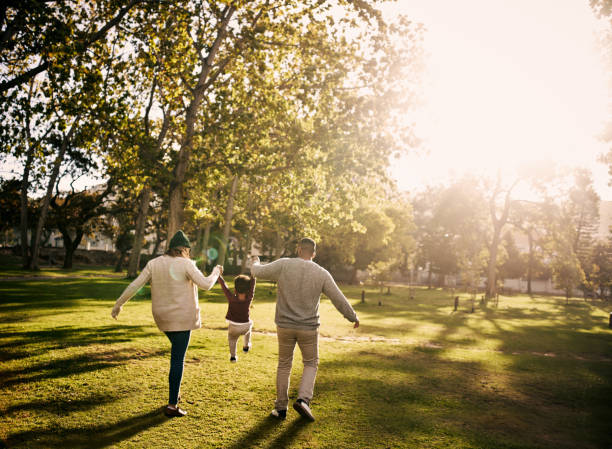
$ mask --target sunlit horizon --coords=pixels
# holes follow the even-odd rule
[[[425,49],[428,55],[424,89],[424,105],[415,115],[418,136],[423,139],[423,147],[394,164],[391,171],[401,189],[418,190],[428,184],[443,183],[468,173],[494,176],[499,170],[511,177],[518,167],[528,161],[549,161],[561,166],[584,167],[593,172],[596,188],[603,200],[612,200],[612,190],[608,186],[607,166],[597,161],[598,155],[606,152],[610,145],[598,140],[609,114],[607,81],[603,58],[597,48],[598,33],[605,27],[597,20],[586,0],[569,0],[561,4],[550,1],[530,2],[523,0],[512,2],[476,0],[444,3],[417,0],[397,2],[386,11],[401,12],[425,25]]]

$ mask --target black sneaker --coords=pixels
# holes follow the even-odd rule
[[[293,408],[303,417],[310,421],[315,421],[315,419],[309,406],[309,402],[303,399],[299,399],[293,404]]]
[[[237,359],[235,356],[231,356],[230,358],[230,362],[235,363],[236,363]]]
[[[272,417],[279,420],[283,420],[287,418],[286,417],[287,410],[281,410],[273,409],[270,415]]]

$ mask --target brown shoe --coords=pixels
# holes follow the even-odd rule
[[[187,413],[186,411],[178,407],[174,408],[170,407],[171,406],[166,406],[164,410],[164,414],[168,417],[182,417],[186,415]]]

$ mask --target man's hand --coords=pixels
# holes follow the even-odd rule
[[[253,264],[257,263],[258,265],[260,262],[259,256],[254,255],[256,256],[251,256],[251,263]]]
[[[214,269],[217,269],[219,271],[219,275],[222,275],[223,273],[223,266],[221,265],[216,265]]]
[[[111,312],[111,315],[113,319],[117,320],[117,318],[121,310],[121,307],[118,307],[114,306]]]
[[[361,323],[357,320],[357,322],[356,320],[353,327],[355,328],[358,328],[360,324]]]

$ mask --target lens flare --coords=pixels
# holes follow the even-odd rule
[[[207,253],[207,257],[212,260],[216,260],[218,256],[218,251],[214,248],[209,248],[206,253]]]

